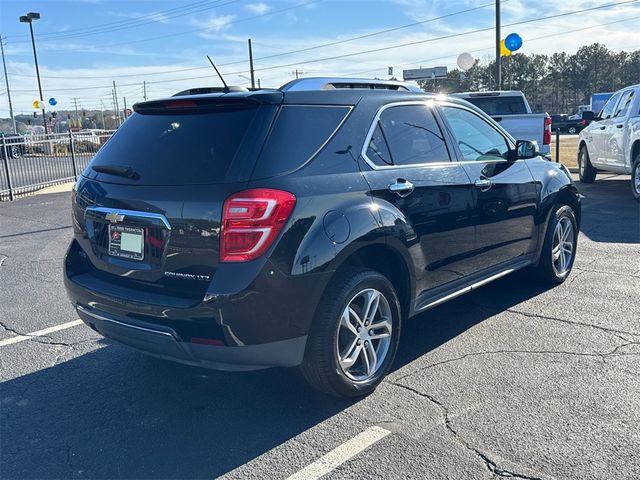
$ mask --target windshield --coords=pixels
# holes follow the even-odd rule
[[[489,97],[470,97],[465,99],[475,105],[489,115],[526,114],[527,112],[526,105],[523,98],[519,96],[493,96]]]

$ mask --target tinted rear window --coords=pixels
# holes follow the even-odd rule
[[[255,178],[267,178],[297,169],[313,157],[330,138],[350,111],[350,107],[340,106],[316,106],[286,105],[281,108],[272,131],[268,139],[253,176]]]
[[[471,97],[465,99],[489,115],[525,114],[527,113],[526,105],[522,97],[516,96],[496,96],[494,97]]]
[[[164,113],[160,115],[136,114],[129,118],[107,143],[98,152],[91,165],[115,165],[131,167],[138,177],[132,183],[150,185],[173,185],[218,183],[224,181],[244,142],[249,141],[252,137],[249,127],[256,116],[258,108],[254,106],[236,106],[203,113],[176,114]],[[105,174],[104,178],[115,182],[132,181],[122,177]]]

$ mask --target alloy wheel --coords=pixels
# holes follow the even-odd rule
[[[572,222],[569,217],[561,217],[556,225],[553,237],[552,260],[554,270],[557,276],[564,276],[570,270],[574,253],[575,245],[575,235]]]
[[[378,290],[370,288],[360,291],[349,302],[342,313],[338,330],[336,350],[339,365],[345,375],[350,379],[357,382],[367,381],[374,376],[384,363],[389,351],[392,334],[392,315],[389,303],[385,296]]]
[[[634,175],[632,181],[633,186],[635,190],[635,193],[640,196],[640,163],[635,169]]]

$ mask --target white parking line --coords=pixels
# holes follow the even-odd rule
[[[31,338],[43,336],[51,333],[70,328],[83,324],[82,320],[78,320],[70,321],[70,322],[36,331],[25,335],[19,335],[8,339],[0,340],[0,347],[18,343],[28,340]]]
[[[330,472],[391,433],[391,432],[383,428],[377,426],[373,426],[339,446],[308,466],[289,477],[287,480],[316,480]]]

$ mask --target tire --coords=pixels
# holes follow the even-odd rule
[[[375,271],[358,268],[348,268],[338,273],[325,292],[319,304],[308,340],[303,362],[300,369],[305,380],[313,387],[327,394],[339,397],[356,397],[370,394],[384,378],[391,368],[399,342],[401,322],[400,304],[393,286],[385,276]],[[370,325],[361,317],[369,299],[377,307]],[[377,362],[368,361],[373,352],[378,358]],[[379,327],[371,330],[371,325]],[[371,334],[380,338],[370,338]],[[374,299],[378,295],[378,304]]]
[[[14,159],[18,159],[21,155],[21,149],[19,145],[14,145],[9,147],[8,146],[9,154],[10,158]]]
[[[579,178],[582,183],[592,183],[596,180],[597,170],[591,165],[589,154],[586,146],[582,146],[579,151],[578,158]]]
[[[571,272],[575,259],[577,248],[578,229],[574,211],[569,205],[559,204],[554,210],[550,218],[539,260],[538,265],[532,269],[537,278],[543,283],[554,285],[563,283]],[[565,236],[567,226],[570,226],[570,232]]]
[[[631,177],[631,187],[632,193],[634,197],[637,201],[640,201],[640,152],[636,157],[633,164],[632,168]]]

